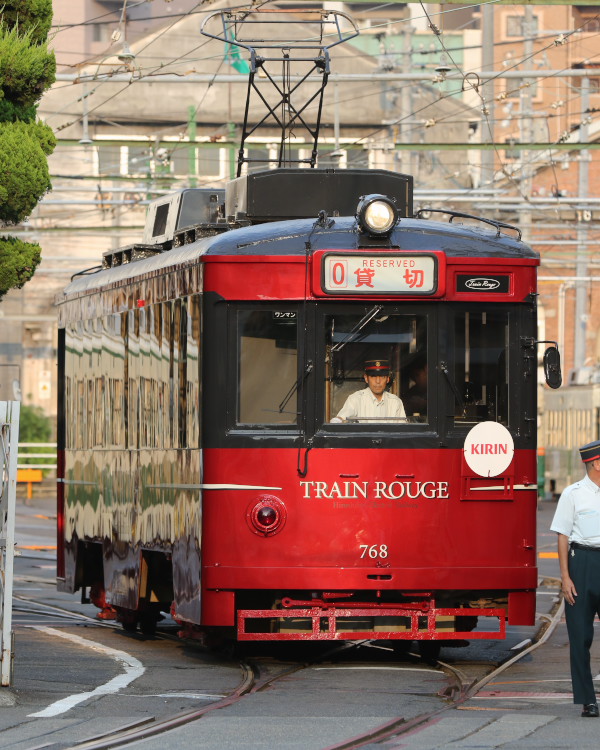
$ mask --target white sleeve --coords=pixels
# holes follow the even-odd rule
[[[397,399],[399,400],[399,404],[398,413],[396,416],[404,418],[405,417],[406,417],[405,409],[403,403],[401,399]]]
[[[570,537],[573,529],[574,519],[574,506],[573,489],[569,487],[564,490],[559,499],[557,506],[550,528],[550,530],[564,535]]]

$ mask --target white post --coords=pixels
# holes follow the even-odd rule
[[[15,526],[17,469],[20,402],[12,401],[0,403],[0,576],[0,653],[1,659],[0,686],[9,686],[11,682],[13,653],[12,610]]]

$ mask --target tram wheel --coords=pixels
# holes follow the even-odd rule
[[[144,635],[151,636],[155,635],[157,626],[157,618],[153,615],[147,614],[140,617],[139,624],[140,630]]]
[[[438,641],[423,640],[418,642],[418,649],[422,660],[430,664],[436,664],[439,658],[441,647],[441,643]]]

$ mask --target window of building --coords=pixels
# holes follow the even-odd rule
[[[150,149],[144,146],[140,147],[134,146],[129,146],[127,156],[128,157],[127,164],[128,165],[127,172],[130,175],[149,175],[152,171],[152,154]]]
[[[95,42],[108,43],[111,39],[111,28],[109,24],[101,23],[92,23],[92,41]]]
[[[98,172],[100,176],[104,176],[119,175],[121,172],[121,146],[104,145],[100,145],[97,150],[98,160]]]
[[[515,138],[508,138],[510,139],[505,139],[504,143],[508,146],[513,148],[506,148],[505,147],[504,156],[505,159],[516,160],[520,159],[521,153],[520,148],[514,148],[517,144],[519,144],[519,140]]]
[[[246,151],[246,157],[248,160],[246,166],[248,173],[265,170],[271,168],[271,161],[272,157],[268,148],[248,148]]]
[[[197,174],[201,177],[223,177],[222,156],[223,150],[219,148],[199,147],[197,153]]]
[[[531,24],[531,28],[528,29],[525,15],[509,15],[506,19],[506,37],[527,37],[537,35],[539,27],[539,20],[538,16],[533,16]]]

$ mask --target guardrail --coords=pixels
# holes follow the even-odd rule
[[[18,443],[19,452],[17,469],[42,469],[55,470],[57,467],[56,459],[57,455],[56,451],[57,443]],[[47,458],[50,460],[54,459],[54,463],[36,463],[24,462],[25,459],[38,459],[41,458]],[[27,452],[22,449],[38,449],[41,448],[54,448],[54,452],[32,453]]]

